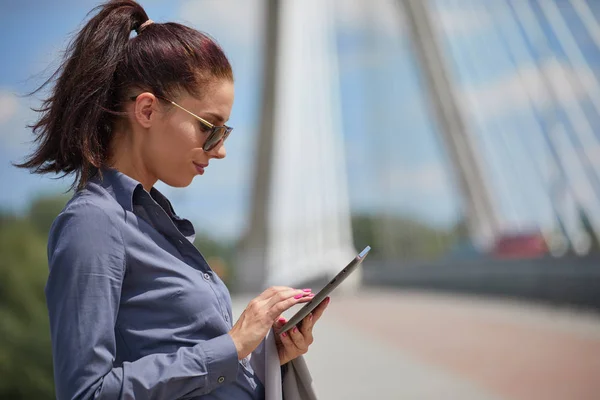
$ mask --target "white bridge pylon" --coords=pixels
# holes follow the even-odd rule
[[[265,93],[262,129],[259,142],[258,161],[256,168],[251,221],[241,247],[237,267],[238,283],[245,291],[275,285],[295,285],[334,275],[357,254],[352,242],[352,237],[340,103],[340,93],[333,6],[332,1],[312,0],[276,1],[267,1],[269,9],[267,23],[276,25],[267,28],[267,35],[277,35],[266,39],[266,63],[273,63],[266,67]],[[361,280],[358,270],[343,286],[350,287]]]

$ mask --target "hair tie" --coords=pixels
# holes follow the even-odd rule
[[[140,34],[145,28],[155,22],[149,18],[147,21],[141,24],[137,30],[136,29],[137,34]]]

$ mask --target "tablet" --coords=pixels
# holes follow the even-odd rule
[[[341,271],[321,290],[316,294],[314,298],[298,311],[277,333],[279,334],[283,333],[300,324],[303,319],[318,306],[321,302],[355,270],[362,262],[371,249],[368,245]]]

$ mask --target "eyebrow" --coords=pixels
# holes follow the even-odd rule
[[[212,119],[216,121],[216,125],[222,124],[225,122],[226,122],[223,117],[215,113],[209,112],[204,112],[201,114],[203,114],[213,118]]]

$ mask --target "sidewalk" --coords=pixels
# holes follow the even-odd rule
[[[405,291],[375,291],[371,288],[354,295],[333,296],[329,309],[315,328],[315,341],[306,357],[312,372],[316,388],[322,400],[386,399],[537,400],[583,400],[600,399],[600,315],[512,301]],[[235,298],[234,313],[238,314],[246,305],[247,299]]]

